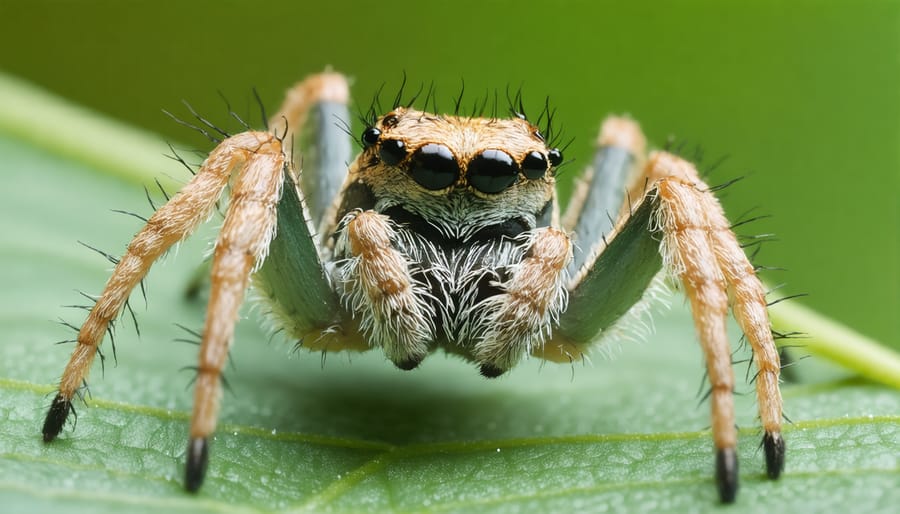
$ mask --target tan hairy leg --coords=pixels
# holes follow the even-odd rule
[[[71,408],[71,401],[77,390],[86,380],[95,356],[110,323],[120,313],[132,290],[146,274],[153,262],[172,245],[186,237],[209,216],[226,185],[233,170],[241,166],[254,152],[273,137],[264,133],[248,133],[226,139],[210,155],[193,179],[166,204],[156,211],[129,244],[125,253],[118,262],[110,278],[78,333],[76,346],[60,380],[59,391],[50,408],[43,429],[44,441],[51,441],[58,435]]]
[[[255,149],[247,149],[246,163],[233,179],[231,196],[225,219],[215,245],[210,287],[210,294],[198,362],[186,468],[186,488],[191,491],[198,490],[203,481],[208,460],[208,440],[215,430],[221,395],[221,371],[227,359],[240,307],[249,284],[251,272],[264,261],[270,241],[274,236],[277,217],[276,211],[281,192],[285,162],[281,141],[272,134],[262,133],[246,133],[235,137],[260,138]]]
[[[737,490],[737,456],[735,451],[737,436],[733,403],[734,377],[725,323],[730,297],[734,315],[751,345],[758,370],[757,391],[760,417],[765,431],[764,443],[769,477],[776,478],[783,467],[784,443],[780,433],[782,404],[778,381],[780,365],[769,323],[763,287],[731,229],[720,204],[691,164],[670,154],[660,152],[650,155],[645,174],[649,184],[656,184],[660,206],[655,222],[663,236],[662,251],[666,267],[674,275],[679,278],[690,301],[696,329],[705,355],[711,388],[712,431],[717,454],[717,482],[721,499],[726,502],[733,501]]]

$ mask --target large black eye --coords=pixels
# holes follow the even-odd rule
[[[446,188],[455,183],[459,176],[459,165],[449,148],[441,144],[430,143],[421,147],[412,155],[409,168],[409,173],[416,182],[423,187],[430,190],[438,190]]]
[[[481,192],[491,194],[498,193],[506,189],[516,182],[518,173],[517,165],[510,155],[500,150],[489,149],[484,151],[469,162],[467,176],[468,183]]]
[[[548,157],[553,167],[558,166],[562,163],[563,157],[562,152],[557,148],[552,148],[548,153]]]
[[[361,140],[364,146],[368,148],[376,144],[380,138],[381,132],[380,130],[374,127],[368,127],[362,132]]]
[[[386,139],[381,141],[379,154],[383,163],[390,165],[396,165],[406,157],[406,146],[404,142],[399,140]]]
[[[548,168],[548,163],[546,158],[540,151],[533,151],[525,156],[522,162],[522,166],[523,174],[529,179],[537,179],[543,177]]]

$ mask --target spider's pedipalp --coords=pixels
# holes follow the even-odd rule
[[[498,294],[485,301],[484,315],[488,320],[485,331],[475,344],[474,355],[483,376],[493,378],[509,370],[525,355],[531,352],[542,353],[545,342],[551,334],[551,327],[556,324],[560,313],[564,311],[568,297],[565,285],[568,279],[567,267],[572,258],[572,245],[566,232],[556,228],[545,227],[535,230],[529,237],[530,243],[523,259],[513,268],[509,280],[499,285],[504,294]]]
[[[339,255],[346,255],[348,260],[340,267],[338,287],[344,290],[348,311],[360,316],[360,329],[366,334],[370,344],[381,346],[386,356],[399,368],[409,370],[417,367],[429,352],[429,344],[434,340],[433,311],[424,300],[428,295],[424,285],[414,279],[410,272],[410,264],[402,253],[395,248],[393,241],[396,236],[388,217],[373,211],[349,213],[341,223],[342,229],[334,252]]]

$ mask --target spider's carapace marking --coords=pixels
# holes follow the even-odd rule
[[[230,203],[214,250],[209,304],[201,344],[187,456],[186,488],[196,492],[204,478],[221,395],[221,378],[239,308],[255,270],[254,285],[277,322],[301,346],[319,350],[380,348],[399,369],[415,369],[431,351],[441,348],[474,362],[485,377],[500,376],[529,354],[560,362],[576,360],[637,301],[662,263],[689,298],[711,385],[712,428],[719,495],[724,502],[734,501],[738,482],[733,399],[734,377],[725,326],[729,304],[751,346],[758,371],[756,383],[768,475],[777,479],[784,466],[778,357],[769,325],[764,290],[713,194],[690,163],[663,151],[644,157],[646,143],[636,122],[612,117],[602,127],[597,158],[584,173],[562,218],[556,203],[555,174],[563,156],[523,114],[507,119],[436,115],[401,105],[370,122],[360,137],[363,150],[346,171],[335,171],[334,161],[350,159],[334,150],[333,127],[321,123],[313,139],[317,148],[302,175],[285,155],[284,134],[304,127],[316,108],[320,117],[347,109],[347,84],[341,75],[325,72],[296,85],[271,121],[269,132],[247,132],[226,138],[215,148],[190,182],[158,210],[131,242],[83,325],[42,429],[45,442],[59,435],[110,322],[122,311],[131,291],[158,257],[207,218],[229,183]],[[609,256],[638,256],[614,264]]]

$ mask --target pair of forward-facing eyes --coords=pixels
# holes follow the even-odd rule
[[[448,146],[438,143],[428,143],[411,150],[407,146],[403,140],[382,137],[382,131],[375,127],[368,127],[363,131],[361,139],[365,148],[371,148],[377,145],[378,156],[383,163],[392,166],[403,166],[416,183],[429,190],[441,190],[449,187],[458,181],[461,171],[460,164]],[[559,149],[553,148],[543,152],[535,150],[517,158],[502,150],[496,149],[487,149],[472,157],[466,164],[466,182],[478,191],[488,194],[495,194],[504,191],[518,181],[521,175],[526,179],[534,180],[542,178],[553,168],[562,162],[562,154]]]

